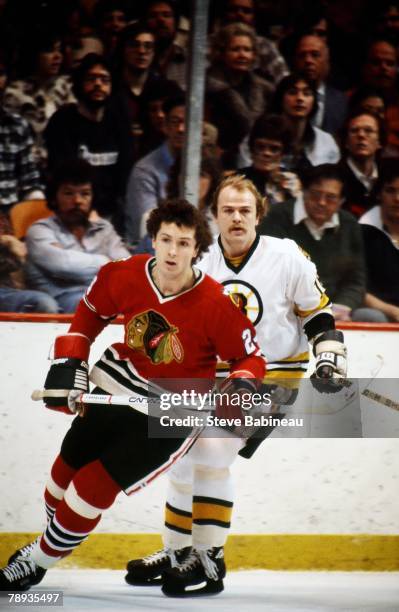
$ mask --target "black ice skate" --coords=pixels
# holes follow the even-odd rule
[[[26,591],[32,586],[36,585],[41,582],[47,570],[38,566],[27,554],[18,556],[4,568],[0,570],[0,591]]]
[[[128,562],[127,567],[128,572],[125,577],[125,580],[128,584],[136,586],[160,586],[162,583],[162,573],[166,570],[174,567],[185,560],[192,547],[187,547],[182,549],[174,551],[170,549],[163,549],[140,559],[135,559]]]
[[[220,592],[224,589],[223,579],[226,574],[223,549],[222,547],[215,547],[207,550],[199,550],[193,549],[183,563],[177,567],[166,570],[163,574],[163,583],[162,590],[165,595],[172,597],[190,597],[214,595]]]

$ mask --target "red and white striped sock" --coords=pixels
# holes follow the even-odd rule
[[[56,510],[32,555],[32,559],[41,567],[48,568],[52,566],[60,559],[71,553],[76,547],[86,539],[100,521],[102,511],[110,507],[121,489],[104,468],[98,459],[78,470],[69,485],[62,499],[57,505]]]
[[[52,467],[49,479],[48,478],[44,495],[46,513],[49,521],[52,519],[59,503],[63,498],[65,492],[77,470],[66,464],[61,455],[58,455]]]

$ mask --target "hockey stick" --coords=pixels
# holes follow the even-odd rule
[[[374,391],[369,388],[373,381],[376,379],[384,364],[383,356],[377,355],[380,363],[377,367],[376,371],[373,372],[373,376],[368,381],[365,387],[360,393],[361,395],[390,408],[396,411],[399,411],[399,403],[392,399],[388,397]],[[344,386],[348,386],[348,383],[343,382]]]
[[[399,403],[389,398],[366,388],[360,394],[374,401],[390,408],[394,410],[399,411]]]
[[[106,395],[87,393],[82,393],[74,402],[84,405],[94,404],[113,405],[119,405],[128,406],[144,414],[148,415],[148,408],[149,402],[148,398],[138,396],[116,395]],[[366,387],[360,394],[374,401],[390,408],[399,412],[399,403],[387,397],[368,389],[368,385],[374,380],[374,376],[369,382]],[[34,390],[31,395],[31,400],[36,401],[44,400],[49,396],[54,397],[57,395],[56,390],[49,391],[47,390]],[[65,397],[65,391],[59,390],[58,397]],[[343,386],[350,386],[350,381],[342,382]],[[350,396],[347,403],[351,403],[354,397]],[[340,410],[347,406],[346,402]]]
[[[117,405],[128,406],[139,412],[148,415],[149,398],[139,396],[115,395],[98,394],[88,393],[82,393],[74,400],[76,404],[84,406],[92,404],[113,405]],[[64,390],[34,390],[31,395],[31,400],[36,401],[44,400],[48,397],[64,397],[67,402],[67,397]]]

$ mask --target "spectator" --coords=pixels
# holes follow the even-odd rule
[[[385,0],[377,5],[377,14],[376,18],[377,24],[377,30],[381,35],[386,37],[395,44],[397,51],[399,51],[399,0]]]
[[[104,46],[100,38],[93,35],[82,35],[74,41],[68,48],[67,64],[68,68],[68,72],[73,72],[80,64],[83,58],[90,53],[96,53],[99,55],[104,55]]]
[[[249,161],[249,156],[244,139],[248,136],[254,121],[268,109],[273,91],[272,85],[254,72],[254,65],[257,55],[256,36],[254,30],[248,26],[241,23],[226,25],[218,31],[213,40],[212,63],[207,76],[207,102],[209,106],[209,119],[219,129],[219,144],[223,151],[223,161],[226,168],[235,168]]]
[[[384,95],[380,90],[370,86],[361,86],[352,93],[349,102],[349,114],[351,115],[358,111],[363,111],[367,113],[371,112],[371,113],[376,115],[383,121],[385,120],[386,106],[386,101]]]
[[[266,197],[269,205],[273,205],[297,197],[301,190],[301,184],[295,173],[285,171],[282,160],[284,155],[290,151],[291,133],[285,121],[279,115],[265,115],[257,119],[251,131],[249,139],[249,145],[253,162],[251,166],[242,168],[237,172],[244,175],[254,183],[260,193]]]
[[[0,312],[25,312],[58,313],[58,307],[57,302],[49,295],[41,291],[30,290],[26,288],[24,280],[23,269],[26,258],[26,246],[14,236],[10,234],[0,234]]]
[[[389,145],[399,148],[399,100],[398,77],[399,66],[397,52],[395,46],[389,39],[377,38],[371,42],[367,48],[365,60],[362,69],[363,84],[379,89],[384,96],[387,104],[386,111],[386,121],[387,141]]]
[[[303,178],[304,196],[299,196],[295,202],[286,202],[272,208],[262,222],[259,229],[260,233],[294,240],[308,253],[315,264],[321,281],[332,301],[334,314],[337,320],[350,320],[352,310],[357,308],[362,304],[365,292],[365,264],[362,238],[359,225],[351,214],[341,209],[344,185],[337,166],[330,164],[324,164],[310,170]]]
[[[47,155],[43,140],[43,132],[50,118],[56,110],[65,104],[74,101],[69,77],[60,75],[63,58],[61,39],[56,33],[40,29],[31,31],[31,41],[25,41],[25,56],[21,70],[24,78],[13,81],[8,85],[4,95],[4,106],[10,112],[20,114],[29,121],[35,135],[34,150],[35,159],[44,168]]]
[[[153,87],[147,98],[147,104],[143,106],[142,125],[143,132],[140,141],[140,148],[139,157],[142,157],[161,145],[165,141],[166,135],[166,121],[164,109],[164,105],[167,99],[172,99],[181,95],[182,90],[174,83],[175,90],[168,95],[168,90],[165,91],[160,82],[158,85]]]
[[[181,151],[184,143],[185,127],[185,100],[182,95],[165,101],[164,106],[166,139],[160,146],[138,161],[133,167],[129,177],[127,189],[125,215],[126,237],[129,243],[134,244],[145,234],[143,215],[157,206],[159,200],[166,197],[166,187],[169,177],[170,168]]]
[[[31,199],[43,196],[39,170],[34,160],[32,151],[33,141],[31,129],[27,121],[20,116],[6,111],[3,106],[3,96],[7,80],[6,65],[0,60],[0,214],[7,214],[12,205],[23,199]]]
[[[123,200],[126,187],[126,182],[132,159],[132,146],[127,117],[122,114],[113,112],[109,105],[112,88],[110,66],[104,58],[96,54],[88,54],[74,73],[74,92],[78,103],[65,106],[55,113],[45,131],[45,138],[48,149],[49,165],[50,170],[59,165],[66,160],[79,157],[86,160],[93,166],[96,191],[94,206],[100,215],[110,218],[119,229],[122,225]]]
[[[317,113],[313,116],[312,124],[331,134],[336,134],[343,124],[347,114],[347,98],[345,94],[331,85],[328,81],[330,69],[330,53],[329,48],[325,39],[315,35],[306,35],[299,38],[295,51],[293,63],[296,70],[315,83],[317,90],[317,98],[318,106]]]
[[[121,34],[115,58],[117,77],[116,93],[113,97],[113,103],[118,107],[122,107],[122,112],[128,115],[135,148],[135,159],[142,156],[142,143],[144,135],[144,117],[152,98],[162,91],[162,99],[178,95],[181,91],[177,84],[158,74],[154,68],[155,44],[155,39],[154,35],[147,26],[137,23],[126,27]]]
[[[375,115],[379,118],[382,124],[384,133],[386,133],[386,123],[387,103],[384,94],[379,90],[369,86],[361,86],[354,91],[350,98],[349,103],[348,115],[351,116],[361,111]],[[383,142],[385,142],[384,146],[382,146],[379,154],[381,158],[388,158],[399,157],[399,146],[386,143],[386,134]]]
[[[256,43],[258,54],[254,64],[254,68],[258,74],[267,80],[274,86],[288,73],[288,69],[284,59],[273,41],[263,36],[256,35]],[[256,31],[256,9],[254,0],[224,0],[221,4],[220,24],[224,26],[233,23],[242,23],[252,28]]]
[[[378,176],[378,153],[385,141],[384,129],[379,117],[373,114],[359,111],[348,118],[343,131],[343,146],[345,153],[340,165],[341,172],[345,183],[346,199],[343,207],[358,218],[372,206],[372,191]]]
[[[314,2],[298,14],[295,10],[287,18],[285,25],[285,33],[280,43],[280,50],[289,63],[287,64],[292,66],[295,49],[300,38],[306,35],[310,35],[320,37],[328,44],[330,35],[330,24],[327,15],[326,8],[319,2]]]
[[[220,161],[220,155],[221,153],[217,143],[218,141],[218,129],[211,122],[204,121],[202,125],[202,143],[201,150],[202,158],[210,157],[208,158],[217,157]]]
[[[377,38],[370,42],[366,49],[366,54],[362,69],[362,78],[365,85],[374,87],[382,91],[387,97],[396,99],[397,95],[397,74],[398,64],[396,50],[394,46],[389,39]]]
[[[176,82],[183,91],[186,87],[187,40],[183,33],[177,31],[178,17],[174,0],[150,0],[145,7],[145,20],[147,25],[154,35],[156,40],[155,57],[155,65],[158,72],[168,79]]]
[[[57,168],[49,179],[47,195],[48,205],[54,211],[54,215],[32,224],[27,233],[28,263],[27,272],[30,283],[35,288],[45,291],[55,298],[60,308],[65,312],[73,312],[87,287],[93,279],[101,266],[112,260],[128,257],[129,253],[110,223],[91,211],[93,192],[93,177],[91,165],[83,160],[74,160]]]
[[[124,0],[99,0],[96,5],[94,11],[94,19],[97,24],[97,28],[104,47],[104,54],[110,61],[112,58],[118,43],[119,36],[128,23],[128,18],[126,4]]]
[[[364,240],[367,275],[367,291],[364,303],[367,308],[359,308],[354,314],[354,321],[399,322],[399,179],[399,166],[397,161],[387,161],[383,165],[376,189],[378,204],[365,213],[359,220]]]
[[[331,5],[326,7],[326,2],[313,0],[300,9],[300,3],[295,3],[297,11],[291,11],[291,15],[287,17],[289,21],[287,34],[280,44],[280,49],[290,66],[293,65],[294,54],[299,40],[306,35],[320,37],[328,47],[330,57],[329,82],[340,90],[346,90],[353,81],[353,76],[358,74],[360,42],[363,32],[354,30],[350,31],[341,28],[331,17]],[[349,23],[345,23],[346,28]]]
[[[300,74],[291,74],[284,78],[279,84],[276,90],[273,102],[273,110],[284,117],[291,129],[293,136],[290,154],[285,156],[284,162],[289,170],[300,173],[310,167],[326,163],[336,163],[340,157],[339,148],[331,135],[317,127],[312,125],[312,119],[317,113],[317,93],[312,81]]]
[[[68,4],[59,5],[61,22],[63,26],[64,58],[64,66],[68,75],[78,65],[83,57],[89,52],[104,53],[104,45],[94,27],[93,19],[89,16],[79,0],[69,0]]]

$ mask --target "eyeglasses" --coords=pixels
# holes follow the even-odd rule
[[[316,189],[309,189],[307,193],[312,201],[317,202],[321,201],[323,199],[329,204],[333,205],[339,204],[342,200],[341,196],[335,195],[337,194],[326,193]]]
[[[129,48],[136,49],[141,49],[141,48],[147,51],[150,51],[154,50],[155,46],[154,42],[147,41],[131,40],[133,41],[129,41],[126,43]]]

